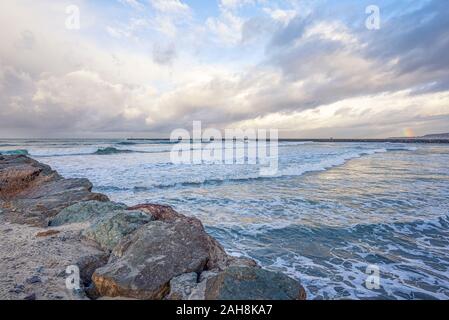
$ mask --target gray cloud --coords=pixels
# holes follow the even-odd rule
[[[380,131],[393,136],[394,127],[412,125],[421,130],[443,127],[449,119],[433,105],[434,114],[426,115],[426,104],[419,107],[412,105],[413,114],[402,106],[389,109],[376,110],[377,96],[405,91],[398,99],[449,90],[449,20],[445,15],[449,8],[449,2],[435,0],[384,20],[379,31],[370,31],[363,28],[363,13],[356,21],[359,27],[347,22],[347,1],[338,7],[341,11],[316,10],[306,17],[298,15],[285,24],[265,16],[256,16],[245,19],[241,29],[242,42],[235,44],[231,50],[236,57],[241,52],[243,61],[253,44],[267,42],[263,57],[242,67],[202,61],[204,57],[192,57],[177,39],[164,44],[159,34],[151,43],[163,43],[152,47],[152,55],[141,60],[133,55],[117,55],[94,44],[88,44],[58,29],[54,32],[26,23],[13,25],[14,29],[0,45],[0,135],[28,134],[51,135],[71,135],[142,134],[167,135],[173,128],[190,127],[193,120],[202,120],[207,126],[224,127],[277,115],[299,119],[289,130],[319,136],[378,136]],[[372,106],[346,105],[336,107],[334,117],[340,119],[356,119],[350,125],[332,122],[320,124],[320,128],[300,131],[300,118],[296,114],[359,97],[372,97]],[[193,31],[179,30],[181,39],[187,32],[191,38]],[[364,13],[363,4],[357,7]],[[8,30],[6,22],[0,26]],[[202,30],[200,25],[194,31]]]
[[[166,45],[158,44],[154,44],[152,53],[153,55],[153,61],[156,63],[164,65],[169,64],[171,64],[176,57],[176,49],[175,44],[171,43]]]

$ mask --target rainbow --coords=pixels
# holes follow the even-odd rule
[[[412,129],[410,128],[404,128],[403,132],[403,136],[408,137],[406,138],[411,138],[415,137],[415,135]]]

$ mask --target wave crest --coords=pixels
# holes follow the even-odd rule
[[[117,154],[132,153],[136,151],[129,150],[125,150],[119,149],[112,147],[107,147],[105,148],[101,148],[94,152],[95,155],[106,155]]]

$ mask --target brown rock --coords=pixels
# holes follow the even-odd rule
[[[7,200],[44,181],[49,181],[60,177],[56,172],[51,170],[50,166],[43,165],[25,156],[2,156],[0,159],[0,198],[3,200]]]
[[[60,233],[60,231],[56,230],[50,230],[46,231],[40,232],[36,234],[36,237],[46,237],[55,235]]]
[[[0,205],[4,215],[9,221],[16,223],[25,223],[38,226],[46,226],[49,219],[57,214],[63,209],[78,202],[91,200],[108,201],[107,197],[100,194],[92,193],[92,184],[86,179],[65,179],[46,165],[40,163],[26,156],[0,156]]]
[[[172,222],[178,220],[183,220],[184,222],[192,224],[197,226],[203,228],[203,226],[200,220],[196,218],[192,217],[188,217],[177,212],[170,206],[153,204],[143,204],[128,208],[128,210],[137,210],[145,212],[151,214],[156,221]]]

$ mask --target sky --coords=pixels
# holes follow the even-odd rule
[[[0,138],[75,138],[168,137],[173,130],[180,128],[191,130],[193,121],[202,121],[203,128],[278,129],[281,138],[376,138],[421,135],[432,133],[449,132],[449,1],[445,0],[314,0],[44,0],[0,1]],[[367,28],[366,21],[374,16],[366,10],[371,4],[379,8],[379,28]]]

